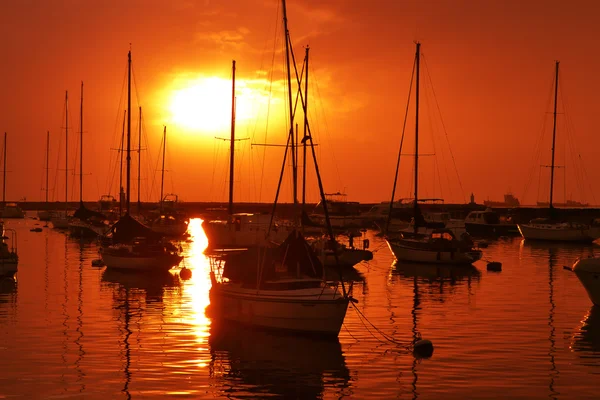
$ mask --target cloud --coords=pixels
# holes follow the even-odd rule
[[[221,50],[229,50],[233,49],[238,50],[249,46],[245,40],[245,39],[251,31],[243,26],[234,30],[224,30],[208,32],[197,32],[194,39],[198,42],[211,42],[217,45]]]

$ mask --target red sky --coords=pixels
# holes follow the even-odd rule
[[[351,201],[374,202],[389,200],[414,55],[414,40],[422,42],[423,64],[421,98],[421,153],[437,155],[422,157],[420,183],[422,197],[442,197],[448,202],[466,202],[472,191],[477,201],[500,199],[509,189],[526,204],[547,200],[549,171],[539,166],[550,162],[552,84],[555,60],[561,60],[560,91],[556,161],[567,168],[556,170],[555,200],[569,199],[600,203],[600,191],[594,187],[600,176],[595,164],[599,143],[597,128],[600,80],[599,31],[600,4],[594,1],[488,0],[376,0],[288,0],[288,20],[296,56],[301,63],[306,44],[310,46],[309,113],[326,192],[345,191]],[[84,199],[94,200],[107,193],[116,195],[117,181],[113,176],[122,123],[127,50],[132,49],[136,93],[131,125],[137,137],[137,104],[144,108],[144,125],[142,200],[158,200],[158,182],[151,184],[157,169],[163,125],[168,125],[166,188],[188,201],[226,201],[227,143],[213,138],[229,136],[231,59],[237,60],[238,137],[246,137],[236,153],[236,201],[273,201],[283,150],[250,145],[265,141],[282,143],[286,134],[280,71],[282,65],[280,0],[172,0],[88,0],[20,0],[0,4],[1,65],[0,132],[8,131],[7,199],[42,200],[46,130],[51,132],[50,177],[51,199],[64,200],[64,170],[64,93],[70,91],[70,170],[73,166],[79,122],[79,84],[84,80]],[[412,157],[402,157],[398,197],[410,197]],[[404,153],[413,154],[414,117],[411,108]],[[314,202],[318,191],[311,180],[307,198]],[[266,124],[269,86],[273,97]],[[177,106],[171,104],[177,93],[193,93],[179,98]],[[275,82],[270,86],[271,65],[275,65]],[[193,111],[183,119],[182,107]],[[72,199],[78,199],[78,188],[75,184]],[[288,183],[283,200],[289,200]]]

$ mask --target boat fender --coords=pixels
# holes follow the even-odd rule
[[[502,269],[502,265],[500,262],[492,261],[487,263],[487,270],[490,271],[501,271]]]
[[[358,302],[359,301],[355,298],[351,296],[349,296],[349,301],[354,304],[357,304]]]
[[[413,353],[415,357],[420,358],[428,358],[432,356],[434,349],[433,345],[431,341],[426,339],[421,339],[414,342],[413,347]]]
[[[364,249],[368,249],[370,244],[369,239],[364,239],[363,242],[363,247]]]
[[[186,280],[190,279],[192,275],[192,271],[186,267],[183,267],[181,270],[179,276],[180,274],[181,279]]]
[[[490,245],[487,242],[483,241],[482,241],[478,243],[478,247],[482,248],[486,248]]]

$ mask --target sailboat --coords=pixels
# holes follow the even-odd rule
[[[270,236],[267,238],[271,220],[271,215],[248,213],[234,213],[234,153],[236,140],[235,135],[235,76],[236,66],[235,59],[232,63],[232,109],[230,146],[228,219],[203,221],[202,226],[208,240],[208,244],[211,249],[236,248],[245,248],[255,246],[264,246],[273,243],[282,243],[292,230],[291,226],[285,222],[277,223],[275,229],[271,229]]]
[[[596,256],[597,257],[582,258],[578,259],[572,266],[572,270],[576,275],[584,287],[590,299],[595,306],[600,306],[600,257]]]
[[[68,214],[68,90],[65,93],[65,209],[63,213],[57,212],[51,217],[51,222],[54,228],[59,229],[68,229],[69,225],[70,216]]]
[[[13,229],[6,229],[2,228],[2,236],[0,239],[0,277],[11,276],[17,272],[19,257],[18,259],[17,242],[17,232]],[[7,241],[10,240],[10,247]]]
[[[414,209],[413,228],[413,233],[405,231],[393,236],[387,234],[386,242],[397,260],[409,262],[442,264],[463,265],[468,265],[482,258],[482,252],[474,247],[473,242],[467,234],[463,234],[458,239],[451,229],[439,228],[425,231],[425,233],[420,233],[419,228],[426,222],[419,208],[418,193],[418,158],[419,148],[418,144],[419,132],[419,85],[420,63],[420,43],[417,41],[415,60],[416,88],[415,97],[415,129],[414,200],[413,205]],[[390,208],[394,203],[395,181]],[[390,219],[393,213],[389,212]]]
[[[559,68],[559,61],[555,61],[555,68],[554,102],[553,121],[552,151],[550,171],[550,187],[549,210],[550,218],[535,219],[526,224],[518,224],[518,228],[523,238],[527,240],[561,241],[570,242],[592,242],[600,237],[600,226],[564,221],[560,221],[556,220],[556,210],[553,204],[554,172],[555,168],[555,151],[557,112],[558,92]]]
[[[106,221],[106,217],[101,213],[86,208],[83,202],[83,93],[84,85],[81,81],[80,125],[80,180],[79,184],[80,194],[79,208],[74,213],[68,224],[70,234],[75,237],[88,237],[95,238],[103,234],[109,227]]]
[[[351,285],[348,291],[342,278],[339,283],[329,284],[324,281],[324,267],[313,250],[298,230],[293,230],[279,247],[255,247],[247,251],[228,254],[218,262],[211,263],[211,288],[209,293],[212,314],[217,318],[262,328],[311,334],[326,337],[338,337],[351,297]],[[287,90],[290,122],[288,140],[291,156],[294,157],[294,119],[290,59],[291,41],[287,24],[286,1],[282,0],[283,21],[286,53]],[[330,239],[334,241],[333,231],[329,222],[327,207],[318,167],[315,161],[315,169],[325,212]],[[294,208],[298,209],[298,201],[296,195],[297,174],[294,168]],[[302,90],[299,84],[298,89],[304,112],[306,112],[306,102],[302,95]],[[316,157],[310,131],[306,138],[310,142],[314,161]],[[280,185],[275,198],[272,215],[274,216]],[[286,147],[282,171],[285,167],[285,159],[288,152]],[[295,219],[296,227],[299,219],[299,212]],[[267,240],[270,233],[267,229]]]
[[[189,219],[179,211],[176,208],[178,200],[177,196],[173,194],[163,195],[164,189],[165,155],[166,151],[166,126],[164,126],[163,135],[162,164],[161,184],[160,193],[160,205],[159,216],[152,221],[150,226],[154,231],[167,236],[179,237],[184,235],[187,232]]]
[[[49,147],[50,137],[50,133],[48,130],[47,135],[46,158],[46,163],[45,168],[46,172],[45,177],[45,189],[44,187],[45,195],[45,206],[43,210],[38,210],[37,214],[39,221],[50,221],[53,215],[53,211],[51,211],[49,205]]]
[[[17,204],[12,202],[8,203],[6,201],[6,176],[7,168],[6,170],[7,148],[7,134],[5,131],[4,136],[3,171],[3,182],[2,205],[2,209],[0,215],[3,218],[24,218],[25,214],[22,210]]]
[[[184,258],[179,254],[180,250],[171,243],[163,240],[162,236],[132,217],[130,197],[131,190],[131,102],[131,51],[128,51],[128,97],[127,130],[126,197],[126,212],[109,230],[104,239],[99,252],[105,265],[109,268],[150,272],[157,272],[169,270]]]

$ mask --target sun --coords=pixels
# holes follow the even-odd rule
[[[214,134],[229,130],[231,125],[232,99],[232,84],[231,80],[215,77],[202,77],[194,79],[188,79],[178,82],[178,88],[172,91],[169,108],[171,123],[189,131],[200,134]],[[256,96],[243,81],[236,81],[236,124],[252,118],[252,98]]]

